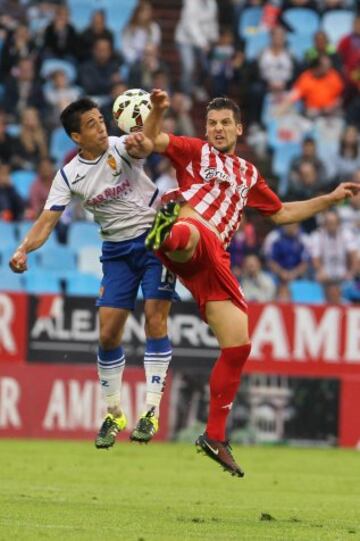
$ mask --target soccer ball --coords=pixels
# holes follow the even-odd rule
[[[117,97],[114,102],[112,111],[113,113],[113,117],[119,128],[123,131],[128,134],[132,132],[141,130],[144,122],[151,109],[151,102],[149,93],[141,89],[129,89]]]

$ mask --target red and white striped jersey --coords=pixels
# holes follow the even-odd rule
[[[165,154],[171,161],[176,170],[180,193],[183,199],[208,222],[216,227],[225,246],[229,244],[241,221],[243,208],[247,206],[255,208],[265,215],[270,215],[279,211],[282,205],[277,195],[271,190],[254,165],[233,154],[222,153],[206,142],[196,138],[170,135],[170,141]]]

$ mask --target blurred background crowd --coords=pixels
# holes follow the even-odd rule
[[[2,288],[26,288],[29,292],[51,291],[61,286],[61,264],[65,273],[83,272],[82,288],[89,278],[87,292],[97,291],[99,270],[98,251],[91,252],[94,235],[76,232],[78,221],[92,231],[93,225],[76,202],[65,211],[54,238],[37,256],[32,280],[9,276],[5,269],[9,255],[21,236],[41,212],[55,171],[75,155],[76,149],[59,124],[59,112],[71,102],[84,94],[93,97],[101,107],[111,134],[120,135],[111,115],[113,99],[128,88],[165,88],[171,97],[171,105],[163,129],[179,134],[202,137],[204,133],[204,114],[207,101],[214,96],[227,95],[236,100],[242,108],[244,132],[238,148],[239,155],[255,163],[272,188],[285,200],[301,200],[327,192],[344,180],[360,181],[359,129],[360,121],[360,7],[355,0],[74,0],[64,1],[0,0],[0,275]],[[351,201],[304,223],[274,229],[268,221],[248,210],[230,248],[233,269],[249,301],[316,302],[347,303],[360,301],[360,198],[360,194]],[[146,161],[149,173],[162,193],[176,185],[174,171],[166,159],[153,155]],[[49,283],[49,271],[53,271],[53,283]]]

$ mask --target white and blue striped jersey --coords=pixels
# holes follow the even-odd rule
[[[144,160],[134,158],[129,155],[125,148],[126,135],[121,137],[109,137],[109,148],[94,161],[85,160],[78,154],[71,161],[58,171],[54,178],[44,209],[63,211],[74,196],[80,198],[83,203],[84,208],[93,214],[95,222],[100,225],[100,234],[103,240],[115,241],[124,241],[140,236],[150,227],[155,215],[158,190],[143,170]]]

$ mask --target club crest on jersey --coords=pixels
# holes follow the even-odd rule
[[[117,164],[115,158],[110,154],[109,154],[107,159],[107,163],[114,171],[113,175],[114,177],[119,176],[121,172],[121,168],[120,167],[118,171],[117,168]]]

